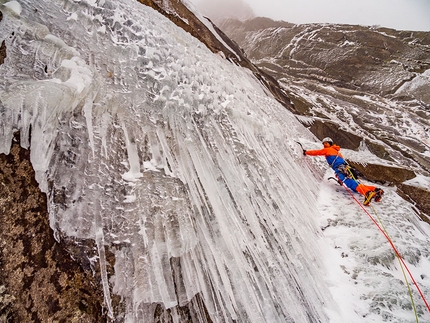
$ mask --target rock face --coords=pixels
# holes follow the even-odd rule
[[[107,317],[103,308],[103,295],[97,275],[97,268],[88,264],[85,268],[78,262],[72,259],[66,243],[59,244],[54,238],[49,223],[49,218],[46,195],[40,191],[30,160],[30,151],[20,147],[19,135],[17,132],[9,155],[0,154],[0,259],[1,263],[0,280],[0,322],[107,322]],[[6,55],[6,47],[4,41],[0,48],[0,65],[4,62]],[[0,21],[2,16],[0,12]]]
[[[415,204],[418,209],[417,213],[418,212],[422,212],[420,215],[422,219],[428,223],[430,223],[430,219],[428,216],[430,213],[430,191],[425,189],[419,188],[410,185],[400,184],[398,187],[398,193],[405,199]]]
[[[85,270],[75,261],[71,257],[65,245],[56,243],[49,225],[46,196],[41,192],[34,177],[34,173],[29,159],[30,155],[29,151],[20,147],[17,139],[8,155],[0,154],[0,218],[1,222],[0,231],[1,242],[0,249],[0,257],[2,268],[0,275],[0,322],[104,322],[108,319],[103,312],[103,299],[99,282],[90,267]]]
[[[292,110],[317,138],[332,137],[341,147],[356,150],[364,147],[378,157],[394,164],[394,168],[368,163],[364,166],[359,163],[355,164],[367,179],[398,185],[417,174],[430,175],[430,158],[425,153],[430,147],[430,99],[428,88],[430,81],[430,32],[397,31],[392,29],[360,26],[325,24],[294,25],[286,22],[271,20],[267,18],[256,18],[243,22],[231,19],[222,21],[220,28],[241,46],[250,60],[261,69],[277,80],[293,102]],[[428,194],[428,188],[416,188],[418,192],[410,193],[414,188],[408,186],[408,196],[415,201],[418,209],[428,214],[426,202],[419,198],[421,189]],[[407,186],[401,185],[397,188],[401,191]],[[427,216],[421,214],[423,219],[428,220]]]
[[[60,244],[54,239],[52,230],[49,225],[46,195],[40,191],[30,160],[30,151],[20,147],[19,133],[16,133],[10,155],[0,154],[0,231],[0,259],[2,266],[0,273],[0,322],[69,322],[92,323],[113,321],[108,317],[104,302],[98,261],[91,263],[87,260],[92,256],[96,257],[94,241],[63,239]],[[207,313],[206,308],[199,295],[196,295],[188,305],[175,307],[175,316],[179,316],[181,322],[211,322],[209,315],[200,318],[200,313]],[[172,309],[166,309],[160,304],[155,304],[153,311],[155,320],[159,322],[170,322],[172,318]],[[117,319],[121,319],[121,300],[114,295],[112,301]],[[108,272],[110,276],[114,273],[113,267],[116,262],[107,249]]]

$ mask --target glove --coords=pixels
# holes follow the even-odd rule
[[[303,155],[306,155],[306,150],[303,150]]]

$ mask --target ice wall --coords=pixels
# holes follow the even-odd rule
[[[106,304],[111,316],[116,315],[109,294],[116,293],[126,301],[126,322],[140,322],[156,302],[168,308],[184,305],[198,294],[203,300],[213,322],[328,322],[324,308],[332,306],[325,282],[319,251],[320,238],[314,221],[316,194],[309,171],[298,162],[298,148],[294,140],[309,135],[292,115],[266,95],[258,81],[245,70],[212,53],[203,45],[155,11],[132,0],[110,1],[20,0],[21,12],[2,5],[3,19],[0,24],[0,42],[5,41],[8,56],[0,69],[1,78],[0,89],[0,153],[9,153],[13,130],[20,130],[23,147],[31,147],[31,158],[40,187],[48,194],[51,224],[58,238],[65,236],[95,240],[98,248]],[[105,247],[116,253],[115,276],[109,280],[106,272]]]

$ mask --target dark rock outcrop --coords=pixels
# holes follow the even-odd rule
[[[397,191],[399,195],[416,206],[419,215],[422,220],[430,224],[430,190],[410,185],[402,184],[397,185]]]
[[[0,258],[2,270],[0,272],[0,322],[106,322],[107,318],[103,310],[103,297],[100,287],[100,283],[90,268],[84,270],[76,261],[72,259],[65,245],[56,242],[49,224],[46,195],[41,192],[34,177],[34,173],[30,160],[30,151],[21,148],[18,141],[19,136],[15,136],[16,141],[13,145],[9,155],[0,154],[0,238]]]
[[[337,144],[343,148],[355,150],[359,148],[362,138],[340,128],[336,123],[329,121],[324,121],[315,119],[309,129],[317,138],[321,140],[326,137],[335,138]]]
[[[388,185],[398,185],[408,180],[415,178],[416,174],[412,171],[404,168],[385,166],[387,165],[368,164],[364,165],[353,161],[348,161],[349,164],[363,174],[366,179],[376,182]]]

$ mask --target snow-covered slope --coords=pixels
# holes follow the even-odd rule
[[[0,40],[6,43],[6,58],[1,67],[0,99],[0,153],[9,153],[13,131],[20,130],[23,147],[31,147],[31,158],[40,187],[48,194],[51,225],[58,240],[73,239],[77,245],[86,240],[94,240],[97,249],[74,255],[99,263],[106,309],[113,320],[128,322],[156,321],[160,306],[165,309],[163,318],[175,322],[381,322],[389,319],[393,322],[414,322],[415,316],[394,255],[384,238],[359,206],[336,184],[321,180],[329,175],[321,161],[303,157],[297,139],[309,147],[317,147],[314,137],[293,115],[272,98],[250,72],[209,51],[205,46],[152,9],[130,0],[108,1],[26,0],[1,6]],[[429,226],[417,220],[410,205],[403,202],[392,189],[387,188],[386,200],[375,207],[409,266],[425,296],[430,296]],[[430,320],[430,316],[423,301],[412,286],[420,320]],[[191,309],[185,315],[180,309],[187,306]],[[114,263],[109,261],[108,253],[114,255]]]

